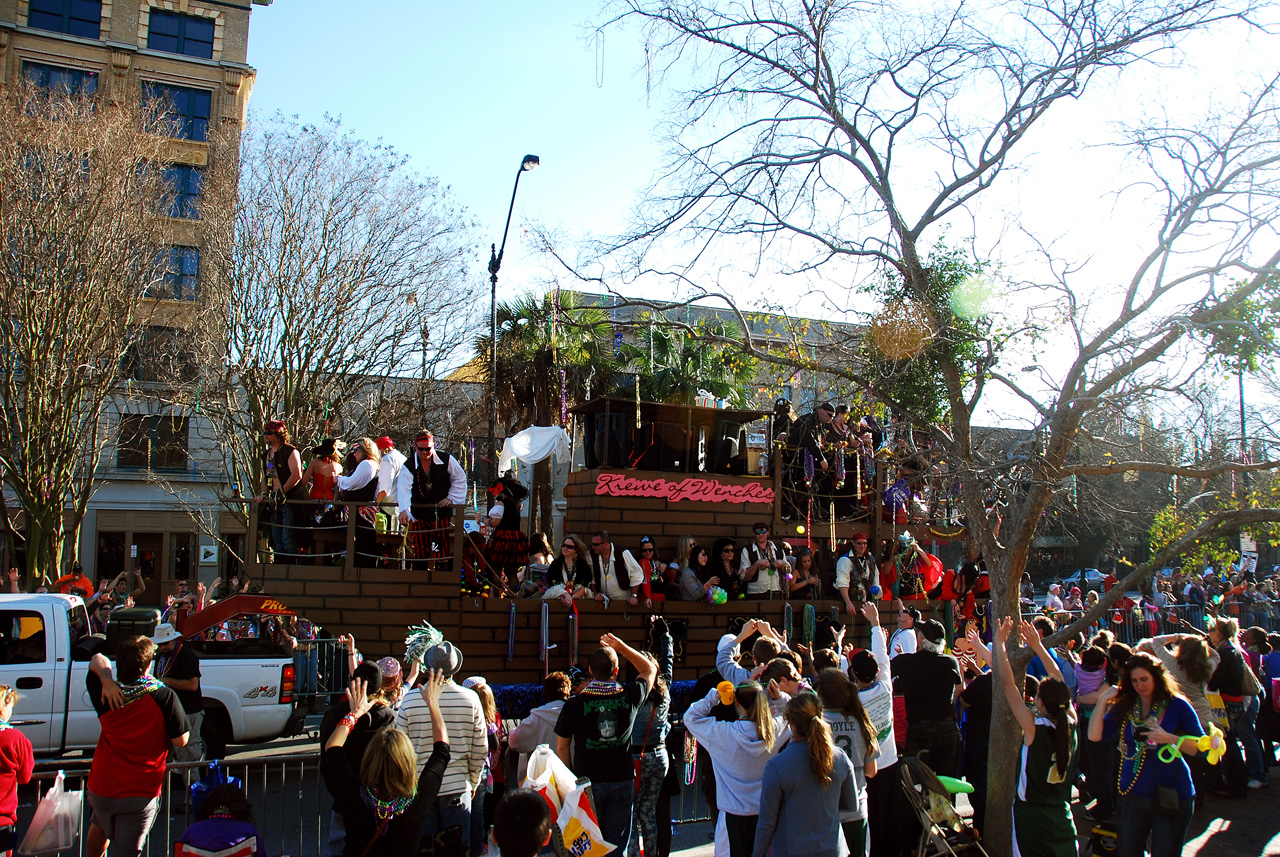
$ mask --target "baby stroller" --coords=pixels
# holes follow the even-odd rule
[[[915,757],[903,757],[901,769],[904,790],[922,828],[919,842],[916,852],[919,857],[934,857],[939,854],[954,857],[987,857],[974,828],[957,813],[952,803],[953,794],[964,791],[971,791],[972,787],[962,781],[939,777],[923,762]]]

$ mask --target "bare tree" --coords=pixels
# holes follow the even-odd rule
[[[721,250],[755,244],[759,259],[780,259],[786,273],[817,276],[831,263],[863,261],[882,267],[866,291],[885,308],[866,320],[874,352],[860,363],[845,359],[857,346],[810,351],[772,348],[746,331],[740,340],[686,331],[711,342],[736,341],[745,353],[764,361],[848,378],[935,444],[959,484],[970,546],[987,558],[996,616],[1018,615],[1018,582],[1047,508],[1069,478],[1139,472],[1200,479],[1206,470],[1194,464],[1145,459],[1082,460],[1074,453],[1098,410],[1156,409],[1196,379],[1210,358],[1197,334],[1240,319],[1239,309],[1273,289],[1280,258],[1269,223],[1276,214],[1280,152],[1274,79],[1236,108],[1180,128],[1171,120],[1137,129],[1127,138],[1136,188],[1159,213],[1134,270],[1090,304],[1079,287],[1078,267],[1047,255],[1044,275],[1017,287],[1016,299],[967,307],[960,286],[936,275],[931,258],[940,225],[971,208],[1004,171],[1020,164],[1021,141],[1060,100],[1083,98],[1093,82],[1176,46],[1182,35],[1248,17],[1251,4],[1191,0],[1169,4],[1071,3],[957,3],[950,7],[775,0],[746,4],[630,0],[608,6],[607,23],[641,22],[660,72],[676,70],[690,81],[671,116],[671,159],[638,212],[635,231],[604,248],[627,263],[620,280],[666,274],[739,312],[730,294],[699,286],[702,262]],[[1097,607],[1060,635],[1087,627],[1123,590],[1204,535],[1276,517],[1277,509],[1236,507],[1218,510],[1139,567]],[[987,846],[996,854],[1009,854],[1015,747],[1010,742],[992,742]],[[997,459],[974,443],[973,420],[987,407],[993,387],[1018,404],[1028,437]],[[940,380],[938,416],[924,414],[895,394],[895,381],[925,360]],[[999,537],[985,504],[996,493],[1008,504]],[[997,702],[992,734],[1014,734],[1012,713]],[[1278,462],[1225,463],[1236,470],[1275,468]],[[1038,365],[1034,352],[1051,348],[1058,359]],[[1017,670],[1031,655],[1021,647],[1010,654]],[[680,253],[680,266],[649,261]],[[1009,317],[1010,305],[1030,307],[1025,316]]]
[[[104,414],[109,395],[122,380],[124,364],[156,311],[162,271],[157,262],[165,245],[171,195],[160,169],[167,144],[156,116],[136,103],[112,103],[61,90],[51,91],[24,84],[0,95],[0,318],[0,410],[0,462],[4,488],[12,492],[22,512],[28,581],[59,574],[65,538],[78,527],[94,488],[93,478],[103,447]]]
[[[195,349],[201,372],[185,389],[186,400],[197,399],[223,454],[228,480],[250,494],[262,482],[261,426],[266,419],[283,418],[301,443],[351,431],[406,432],[458,404],[441,379],[475,334],[474,283],[467,270],[474,246],[473,225],[446,186],[413,172],[405,158],[384,145],[364,142],[329,118],[315,127],[278,116],[252,127],[243,144],[238,194],[210,216],[226,218],[209,250],[218,276]],[[369,419],[396,405],[396,424],[370,425]]]

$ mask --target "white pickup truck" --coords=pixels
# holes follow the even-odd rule
[[[100,724],[84,685],[90,657],[99,650],[111,657],[106,638],[88,635],[88,614],[83,601],[76,595],[45,594],[0,594],[0,682],[17,690],[21,694],[10,722],[31,740],[36,756],[52,756],[75,750],[89,750],[96,746]],[[207,758],[224,756],[227,743],[254,743],[297,732],[304,714],[293,705],[294,673],[293,659],[266,641],[244,640],[230,642],[208,641],[198,638],[187,641],[200,658],[205,715],[202,730]],[[109,627],[107,638],[147,631]]]

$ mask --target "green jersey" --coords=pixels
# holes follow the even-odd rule
[[[1038,716],[1035,721],[1036,729],[1033,741],[1030,745],[1023,744],[1020,762],[1017,796],[1020,801],[1043,805],[1065,805],[1071,803],[1071,783],[1069,779],[1072,759],[1076,753],[1077,731],[1070,727],[1068,733],[1068,758],[1064,767],[1065,774],[1060,775],[1056,763],[1056,728],[1052,721]]]

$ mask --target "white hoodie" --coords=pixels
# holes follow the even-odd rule
[[[705,698],[694,703],[684,714],[684,726],[708,752],[712,759],[716,784],[716,801],[719,809],[734,815],[749,816],[758,814],[762,779],[765,766],[783,739],[789,735],[781,716],[774,716],[776,741],[772,747],[758,736],[755,724],[747,720],[730,722],[718,721],[709,712],[719,701],[718,691],[713,689]]]
[[[557,746],[557,737],[554,730],[564,704],[564,700],[554,700],[532,710],[508,735],[508,741],[511,749],[519,751],[517,783],[523,784],[526,776],[529,755],[540,744],[547,744],[554,753]]]

